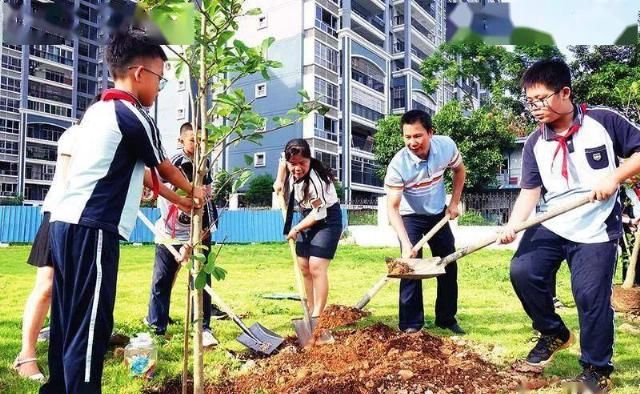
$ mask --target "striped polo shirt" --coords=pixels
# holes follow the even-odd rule
[[[457,168],[463,161],[456,145],[449,136],[433,135],[431,139],[427,159],[423,160],[413,153],[406,147],[400,150],[393,158],[388,166],[385,178],[385,190],[388,194],[395,193],[402,193],[400,208],[400,215],[420,214],[425,215],[436,215],[443,211],[446,204],[446,195],[444,181],[444,174],[447,168]]]
[[[557,141],[555,132],[546,125],[541,126],[528,137],[523,150],[521,188],[528,189],[543,187],[541,206],[542,211],[589,193],[598,182],[613,173],[618,165],[618,158],[626,158],[640,150],[640,129],[619,113],[606,107],[585,107],[585,111],[580,107],[574,106],[574,117],[573,124],[580,127],[578,131],[567,139],[566,178],[562,173],[564,154]],[[598,243],[618,239],[622,234],[620,201],[617,192],[607,200],[585,205],[546,222],[542,225],[562,237],[575,242],[586,243]]]
[[[88,108],[80,125],[84,132],[77,134],[68,171],[68,181],[67,186],[59,202],[52,210],[51,221],[59,221],[96,228],[119,234],[123,239],[128,240],[135,224],[143,188],[144,166],[155,167],[165,159],[165,154],[161,144],[159,131],[154,122],[136,99],[129,95],[130,99],[119,99],[97,102]]]
[[[156,232],[155,237],[155,243],[173,242],[178,243],[190,241],[191,225],[191,218],[190,214],[178,210],[172,211],[173,204],[163,197],[159,196],[157,200],[157,205],[160,210],[161,216],[155,223]],[[182,149],[171,156],[170,160],[173,165],[180,169],[184,176],[191,182],[193,175],[193,163],[190,157]],[[202,224],[202,228],[206,229],[211,226],[210,233],[215,233],[218,215],[214,202],[208,198],[203,208]],[[203,180],[203,185],[211,185],[213,181],[210,171],[209,161],[207,161],[206,166],[209,170],[206,174]],[[160,179],[165,185],[172,190],[176,190],[176,188],[164,179]]]

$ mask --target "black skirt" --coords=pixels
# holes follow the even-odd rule
[[[338,243],[342,233],[342,216],[339,202],[327,208],[327,217],[317,222],[311,227],[302,231],[298,236],[296,243],[296,254],[301,257],[316,257],[330,260],[334,258]],[[303,217],[307,216],[312,210],[304,210]]]
[[[50,212],[45,212],[40,226],[35,237],[27,262],[29,264],[36,267],[53,266],[51,258],[49,236]]]

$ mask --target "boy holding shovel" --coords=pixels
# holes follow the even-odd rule
[[[446,136],[434,135],[431,118],[426,112],[419,110],[411,110],[404,114],[400,121],[405,147],[396,154],[389,164],[384,182],[388,200],[388,214],[390,222],[397,234],[401,244],[402,258],[422,257],[422,250],[417,252],[411,251],[414,245],[447,214],[454,220],[459,214],[457,207],[460,200],[466,174],[462,158],[453,140]],[[456,320],[458,290],[457,283],[457,266],[455,262],[446,266],[446,274],[437,277],[437,294],[435,312],[435,325],[458,334],[465,333]],[[424,324],[424,317],[421,280],[402,279],[400,283],[399,310],[399,328],[408,333],[418,332]],[[450,228],[448,223],[428,241],[433,256],[443,257],[455,252],[455,241]],[[446,195],[444,181],[444,173],[449,167],[453,172],[453,190],[450,205],[446,207]]]
[[[145,166],[156,169],[160,175],[198,200],[203,200],[203,189],[193,187],[180,172],[165,156],[157,127],[144,108],[152,105],[165,80],[162,75],[166,58],[162,48],[145,35],[137,32],[115,33],[106,51],[106,57],[116,88],[104,91],[101,101],[89,107],[80,125],[91,132],[78,134],[73,150],[73,159],[68,171],[67,186],[57,205],[52,208],[50,233],[51,249],[54,273],[49,354],[50,379],[41,389],[40,393],[100,393],[104,359],[113,322],[120,239],[128,239],[135,224],[141,195]]]
[[[616,259],[617,242],[622,234],[621,209],[618,197],[618,188],[621,182],[640,171],[640,129],[615,111],[602,107],[577,106],[572,101],[570,69],[562,60],[543,60],[532,65],[523,76],[522,85],[526,93],[526,107],[541,124],[529,137],[523,149],[521,190],[508,223],[503,229],[499,239],[502,243],[512,242],[515,236],[513,228],[528,217],[540,199],[544,187],[543,210],[548,209],[587,194],[593,202],[526,230],[511,264],[511,280],[516,293],[540,335],[538,342],[525,359],[529,365],[544,366],[550,362],[555,352],[571,345],[574,337],[554,309],[550,279],[565,258],[570,268],[572,289],[579,316],[582,373],[573,380],[595,392],[607,390],[611,384],[609,376],[613,369],[612,361],[614,330],[614,317],[610,299]],[[618,167],[618,157],[629,158]]]

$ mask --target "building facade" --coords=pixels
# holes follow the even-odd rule
[[[66,5],[73,8],[78,21],[76,37],[69,39],[57,38],[58,45],[14,45],[3,42],[0,48],[1,61],[0,78],[0,197],[21,195],[26,204],[40,204],[49,189],[55,169],[58,140],[63,131],[79,119],[98,91],[110,84],[100,45],[101,4],[103,0],[68,0]],[[26,0],[23,8],[36,14],[39,2]],[[46,33],[50,38],[56,34]]]
[[[255,172],[275,175],[279,156],[286,142],[292,138],[303,138],[309,142],[314,156],[333,169],[345,189],[345,201],[351,203],[370,202],[383,193],[383,181],[375,174],[376,166],[372,150],[377,121],[388,114],[400,114],[411,109],[421,109],[433,114],[439,107],[456,96],[458,88],[443,83],[435,94],[425,94],[421,85],[420,65],[446,38],[446,4],[444,0],[272,0],[268,1],[252,0],[245,3],[246,8],[259,7],[263,14],[244,18],[240,25],[239,38],[251,45],[258,45],[264,38],[272,36],[276,39],[268,54],[268,58],[282,63],[284,67],[275,69],[269,81],[258,75],[245,78],[236,85],[244,90],[248,100],[254,100],[254,110],[266,116],[279,115],[292,108],[299,99],[296,91],[303,89],[330,108],[326,115],[314,114],[299,124],[266,135],[260,146],[246,142],[227,149],[224,164],[227,169],[244,166],[244,155],[252,156]],[[475,97],[479,98],[477,84],[462,85],[474,91]]]

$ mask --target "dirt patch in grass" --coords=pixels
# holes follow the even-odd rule
[[[239,373],[232,376],[227,374],[221,383],[207,387],[206,393],[254,393],[258,392],[283,393],[423,393],[430,391],[434,394],[455,393],[480,393],[513,392],[532,379],[531,373],[510,369],[502,371],[466,346],[460,346],[450,339],[434,336],[425,331],[412,334],[405,334],[381,323],[358,330],[350,329],[334,333],[335,344],[301,349],[288,341],[278,354],[271,357],[248,361]],[[546,385],[547,381],[537,381],[535,386]]]

